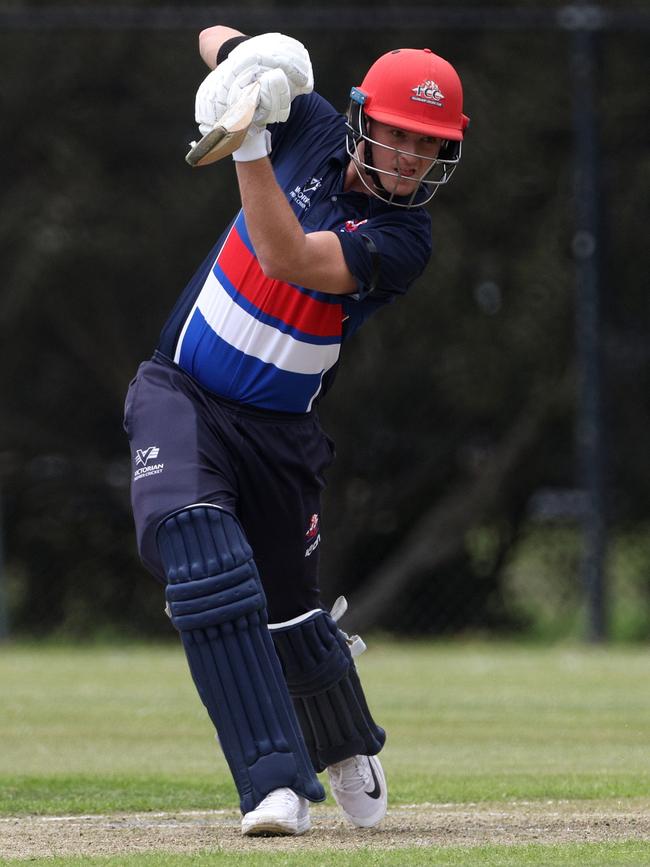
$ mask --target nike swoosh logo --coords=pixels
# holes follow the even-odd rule
[[[372,776],[374,783],[374,789],[371,791],[366,793],[370,798],[375,799],[379,799],[381,795],[381,789],[374,767],[373,763],[371,759],[369,759],[369,763]]]

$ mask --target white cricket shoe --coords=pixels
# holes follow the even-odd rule
[[[329,776],[331,789],[334,798],[348,820],[357,827],[371,827],[379,823],[387,812],[387,787],[384,772],[377,757],[358,755],[344,761],[328,766],[327,771]]]
[[[291,788],[278,788],[267,795],[255,809],[245,814],[242,819],[242,834],[249,836],[265,836],[298,835],[305,833],[311,826],[309,815],[309,804],[306,799],[298,795]]]

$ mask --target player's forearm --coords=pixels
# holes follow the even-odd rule
[[[261,267],[267,276],[282,280],[293,279],[288,275],[302,259],[306,242],[305,235],[288,202],[277,183],[269,160],[265,158],[249,162],[236,162],[240,194],[248,231]]]
[[[270,161],[265,158],[248,162],[237,162],[237,170],[241,199],[248,232],[259,263],[266,276],[330,294],[347,294],[357,291],[357,285],[346,264],[339,240],[333,232],[323,231],[305,234],[275,178]]]
[[[199,51],[202,59],[210,69],[216,68],[216,61],[218,52],[222,44],[231,38],[244,35],[239,31],[226,26],[218,25],[203,30],[199,35]]]

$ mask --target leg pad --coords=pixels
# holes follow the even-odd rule
[[[194,682],[218,733],[219,740],[239,793],[242,813],[252,811],[273,788],[288,787],[310,800],[323,800],[325,794],[313,771],[276,653],[268,631],[265,599],[251,550],[236,519],[222,509],[204,504],[189,507],[164,519],[158,530],[158,544],[168,581],[166,596],[172,622],[180,633]]]
[[[330,765],[356,755],[376,755],[385,743],[385,732],[372,719],[346,639],[330,615],[325,610],[317,610],[287,623],[270,625],[269,629],[279,655],[296,712],[314,768],[318,773]]]

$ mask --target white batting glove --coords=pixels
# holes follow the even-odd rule
[[[290,107],[290,94],[288,81],[284,72],[279,69],[272,69],[263,73],[258,79],[260,86],[259,104],[252,124],[248,131],[243,143],[232,155],[234,160],[238,162],[252,161],[267,156],[271,151],[271,135],[266,129],[266,124],[285,121],[289,117]],[[243,88],[249,84],[247,72],[235,82],[228,96],[230,105],[239,99],[241,94],[240,83]]]
[[[195,103],[195,117],[202,136],[211,130],[219,119],[231,105],[238,101],[244,88],[255,80],[260,81],[260,91],[259,104],[254,117],[254,122],[259,126],[287,120],[290,111],[291,93],[290,85],[286,75],[281,69],[268,69],[260,66],[250,67],[233,80],[228,58],[206,77],[197,91]]]
[[[258,75],[256,70],[250,69],[239,76],[229,90],[227,98],[228,106],[232,105],[241,98],[242,90],[254,81],[258,81],[260,85],[258,108],[255,113],[253,122],[258,126],[264,126],[270,123],[283,122],[288,119],[291,105],[290,86],[286,74],[280,69],[270,69]]]
[[[195,119],[199,127],[200,134],[204,135],[211,130],[219,119],[225,112],[228,107],[228,92],[229,88],[226,84],[226,79],[230,79],[232,70],[228,65],[227,59],[209,73],[199,86],[195,99]]]
[[[313,90],[314,83],[312,67],[309,55],[304,45],[297,40],[279,33],[267,33],[249,39],[236,46],[226,59],[232,62],[234,79],[251,68],[260,67],[264,69],[281,69],[287,77],[290,88],[290,100],[292,101],[297,95],[309,93]]]

